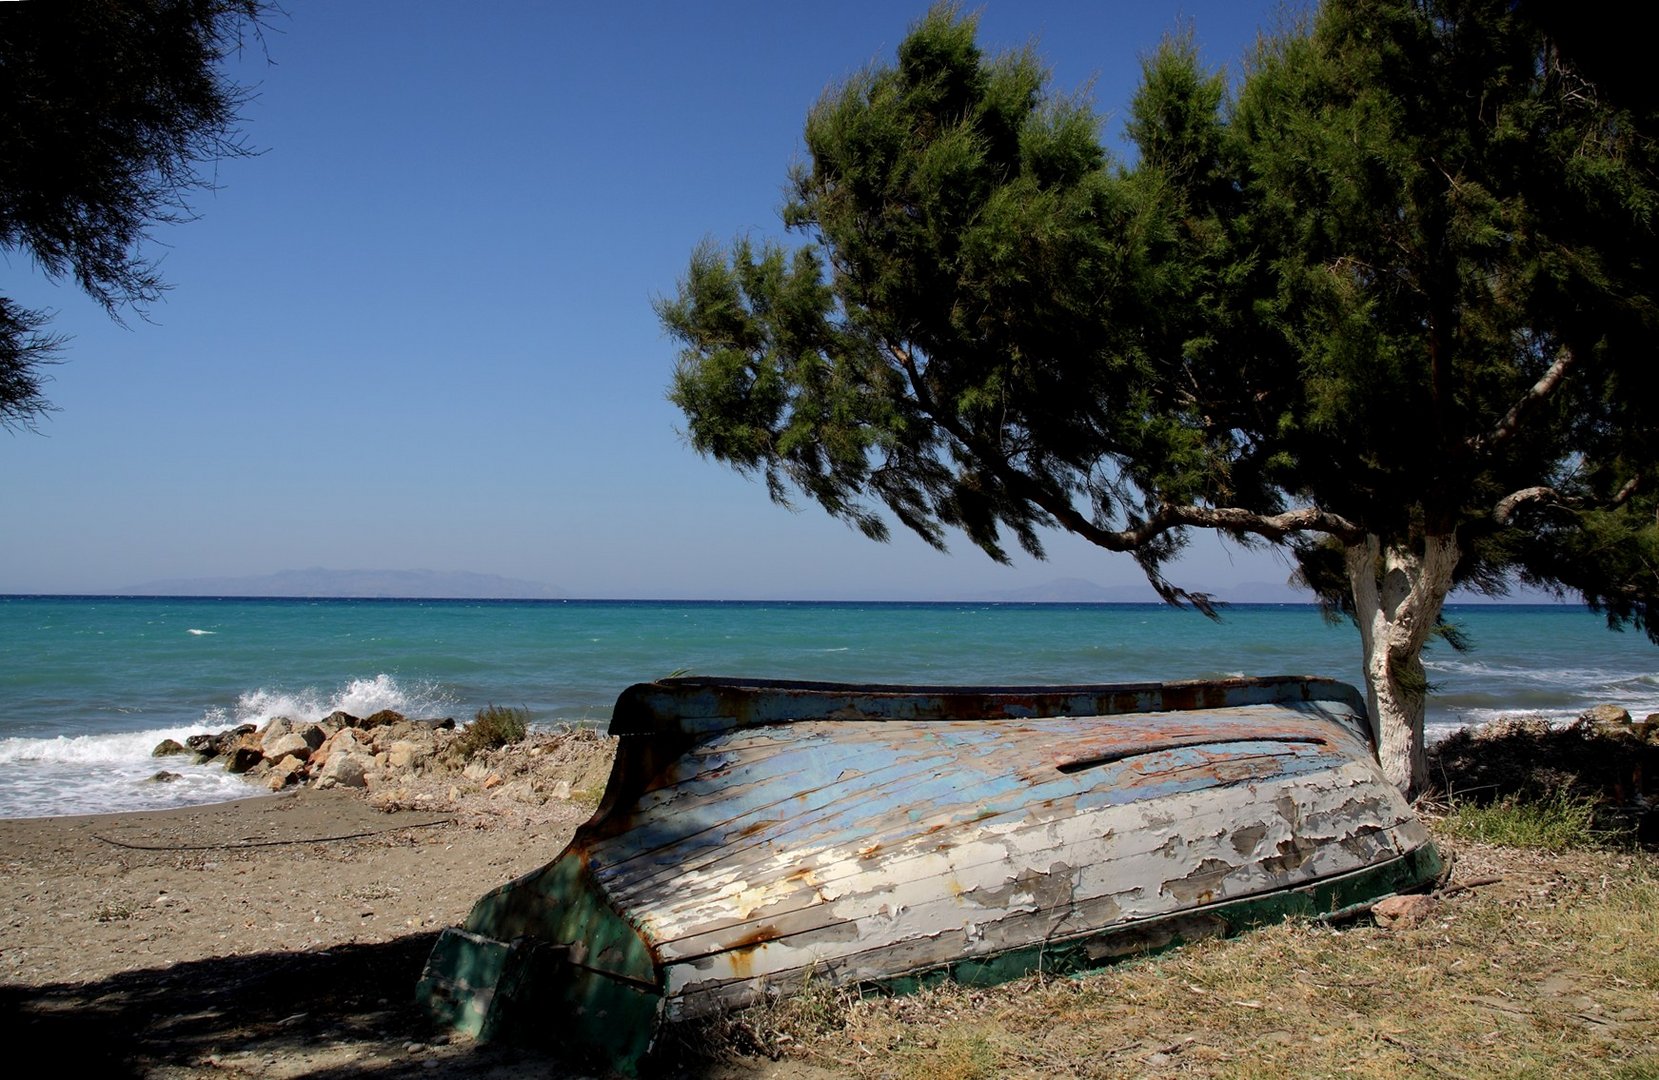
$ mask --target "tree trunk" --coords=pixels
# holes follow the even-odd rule
[[[1428,782],[1423,733],[1427,685],[1421,658],[1424,646],[1437,625],[1459,556],[1455,534],[1425,536],[1421,551],[1410,543],[1384,542],[1374,535],[1347,548],[1346,564],[1362,641],[1364,672],[1371,726],[1383,772],[1410,800],[1425,791]]]

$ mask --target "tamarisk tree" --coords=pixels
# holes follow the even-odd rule
[[[161,297],[167,285],[142,248],[152,226],[190,219],[187,193],[212,186],[201,165],[249,153],[237,130],[237,112],[248,93],[227,78],[222,62],[241,45],[244,33],[257,33],[265,0],[54,0],[0,5],[0,254],[20,253],[52,280],[69,278],[115,317],[124,306],[141,310]],[[0,427],[30,427],[51,408],[42,391],[43,367],[57,361],[64,339],[48,330],[49,316],[0,294]]]
[[[1053,93],[1030,51],[988,57],[977,47],[973,19],[937,7],[911,30],[892,65],[868,70],[829,92],[810,112],[782,217],[803,243],[702,245],[660,318],[682,347],[671,391],[695,449],[762,478],[776,500],[801,494],[878,540],[895,520],[938,547],[953,527],[999,561],[1009,539],[1040,558],[1043,530],[1058,528],[1135,559],[1163,599],[1214,613],[1213,601],[1166,578],[1165,568],[1197,528],[1216,530],[1243,545],[1281,545],[1320,600],[1358,624],[1371,718],[1385,772],[1409,795],[1426,787],[1422,729],[1427,684],[1421,658],[1452,587],[1502,594],[1514,580],[1579,596],[1616,626],[1631,624],[1659,640],[1650,612],[1659,590],[1659,423],[1654,407],[1656,149],[1652,113],[1594,82],[1594,42],[1566,51],[1529,8],[1495,0],[1329,0],[1306,25],[1263,43],[1236,88],[1200,66],[1190,42],[1169,41],[1147,60],[1128,126],[1139,158],[1129,167],[1109,160],[1087,102]]]

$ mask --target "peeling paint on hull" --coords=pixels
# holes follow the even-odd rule
[[[1067,971],[1296,913],[1330,911],[1421,884],[1439,869],[1425,830],[1378,769],[1358,693],[1342,683],[1298,677],[1123,686],[1006,688],[866,687],[689,679],[633,686],[619,698],[611,726],[622,742],[603,804],[556,861],[483,897],[462,929],[439,943],[420,991],[439,1018],[484,1036],[526,1034],[590,1046],[624,1069],[638,1061],[659,1023],[711,1014],[813,981],[909,988],[947,977],[992,983],[1034,970]]]

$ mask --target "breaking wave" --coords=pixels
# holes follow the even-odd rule
[[[204,708],[197,723],[126,732],[70,736],[0,738],[0,818],[114,812],[212,803],[262,792],[218,765],[197,765],[188,754],[156,759],[151,751],[166,738],[182,742],[191,735],[248,723],[261,725],[280,715],[296,720],[320,720],[338,709],[362,717],[387,708],[418,718],[439,718],[452,714],[458,699],[436,683],[418,682],[406,687],[388,673],[354,680],[332,691],[310,688],[293,691],[263,688],[242,693],[233,707],[211,706]],[[152,778],[162,770],[176,776],[161,783]]]
[[[425,682],[405,687],[390,675],[380,674],[370,678],[359,678],[334,691],[308,688],[295,691],[261,688],[243,693],[229,714],[221,710],[204,715],[204,722],[217,723],[225,716],[231,724],[255,723],[260,725],[279,716],[300,721],[318,721],[338,710],[362,717],[388,708],[415,718],[436,718],[449,715],[456,708],[456,697],[435,683]]]

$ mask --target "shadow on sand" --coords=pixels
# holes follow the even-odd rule
[[[55,1074],[105,1078],[238,1076],[271,1079],[303,1076],[323,1080],[463,1077],[508,1080],[606,1075],[603,1066],[562,1057],[557,1050],[475,1045],[463,1038],[451,1044],[414,1005],[413,990],[437,935],[427,931],[378,944],[344,945],[324,951],[272,952],[214,958],[122,973],[88,983],[24,986],[0,984],[0,1046],[31,1047],[51,1060]],[[704,1060],[672,1050],[647,1064],[646,1075],[698,1078],[744,1075],[756,1063]],[[555,1036],[560,1017],[548,1017],[549,1034]]]
[[[353,1068],[331,1070],[342,1076],[378,1074],[387,1054],[374,1051],[404,1047],[428,1034],[412,1004],[411,989],[436,935],[427,932],[376,945],[346,945],[325,951],[273,952],[214,958],[122,973],[94,982],[33,987],[0,986],[0,1036],[10,1044],[49,1048],[58,1069],[71,1075],[140,1076],[182,1068],[210,1070],[251,1056],[250,1064],[275,1056],[316,1058],[326,1071],[326,1059],[345,1057],[334,1048],[359,1045],[368,1051]]]

